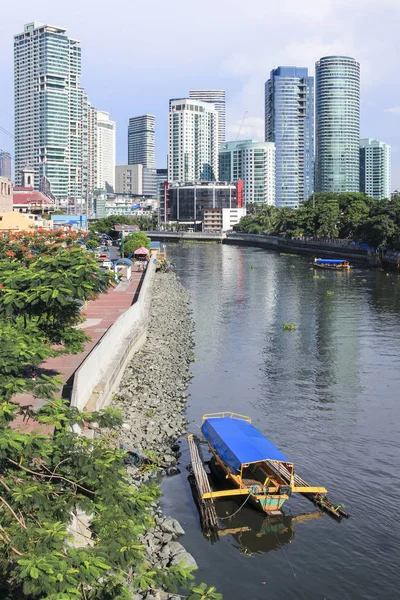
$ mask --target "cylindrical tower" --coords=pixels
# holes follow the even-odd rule
[[[343,56],[328,56],[320,59],[316,64],[316,149],[315,172],[315,191],[320,192],[359,192],[359,154],[360,132],[360,64],[352,58]]]

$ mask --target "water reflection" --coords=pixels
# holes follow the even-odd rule
[[[224,521],[220,520],[221,528],[218,533],[219,538],[229,537],[233,546],[243,554],[248,555],[265,553],[278,550],[294,541],[295,535],[295,528],[298,524],[323,517],[321,511],[314,511],[296,516],[284,515],[277,517],[269,517],[253,508],[244,507],[236,516]],[[227,501],[220,500],[215,504],[218,517],[223,519],[237,511],[240,505],[233,500]]]

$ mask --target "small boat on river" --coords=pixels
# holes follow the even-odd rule
[[[351,268],[350,264],[347,260],[337,259],[333,259],[315,258],[313,264],[314,268],[315,267],[326,269],[341,270],[347,270]]]
[[[281,515],[281,509],[286,500],[294,493],[302,494],[316,505],[339,519],[347,514],[341,507],[333,504],[327,497],[327,489],[323,487],[310,486],[295,473],[294,464],[253,425],[250,418],[230,412],[224,412],[204,415],[201,430],[216,467],[222,474],[224,489],[215,491],[211,490],[200,446],[201,440],[193,434],[189,434],[188,439],[193,474],[197,490],[197,501],[202,522],[212,529],[218,528],[218,519],[212,503],[219,498],[242,497],[245,503],[249,500],[256,507],[269,515]]]

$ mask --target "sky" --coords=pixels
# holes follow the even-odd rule
[[[361,137],[375,138],[392,144],[392,190],[400,188],[400,82],[398,62],[400,54],[400,0],[281,0],[277,2],[262,0],[204,0],[200,2],[153,0],[115,0],[105,3],[82,0],[59,2],[47,0],[20,0],[2,5],[0,26],[0,147],[13,152],[13,140],[1,130],[13,131],[13,35],[22,32],[24,24],[33,21],[65,27],[69,36],[82,41],[82,84],[95,108],[108,111],[117,124],[117,164],[127,164],[127,129],[129,117],[148,113],[156,116],[156,167],[166,168],[168,99],[187,96],[190,89],[226,89],[227,139],[236,139],[245,113],[239,139],[264,140],[264,85],[272,69],[281,66],[307,67],[313,76],[315,62],[322,56],[340,54],[354,57],[361,64]]]

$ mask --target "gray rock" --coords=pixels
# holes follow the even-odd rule
[[[197,564],[195,560],[191,554],[187,552],[183,552],[173,556],[169,564],[169,566],[179,565],[183,567],[193,567],[197,568]]]
[[[178,521],[177,520],[170,517],[168,517],[161,523],[161,527],[162,531],[173,534],[182,535],[185,533],[182,527]]]

